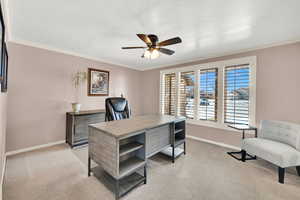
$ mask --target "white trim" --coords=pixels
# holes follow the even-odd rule
[[[196,70],[194,71],[195,75],[195,83],[198,83],[194,85],[194,115],[193,119],[196,120],[198,120],[199,108],[200,98],[197,98],[201,96],[200,95],[199,89],[201,86],[199,81],[200,79],[200,70]]]
[[[226,124],[217,122],[210,121],[198,120],[192,119],[188,119],[186,120],[187,124],[188,124],[200,126],[210,127],[213,128],[220,129],[228,131],[239,132],[238,130],[228,127]]]
[[[198,74],[200,69],[218,68],[218,86],[217,118],[217,122],[212,122],[197,120],[197,116],[194,120],[187,120],[189,123],[198,125],[224,129],[228,130],[229,129],[224,122],[224,117],[225,113],[223,107],[224,109],[224,84],[225,86],[224,79],[225,81],[224,75],[224,71],[226,66],[236,65],[243,64],[249,64],[250,72],[250,84],[249,88],[250,92],[250,96],[249,103],[250,101],[249,114],[249,124],[256,127],[256,113],[255,115],[256,107],[256,64],[257,56],[248,56],[250,57],[245,57],[233,59],[219,61],[215,62],[205,63],[184,67],[180,67],[176,68],[161,70],[160,73],[160,80],[162,84],[162,78],[164,74],[176,73],[176,81],[177,83],[176,88],[177,88],[176,92],[178,93],[179,79],[180,72],[193,71]],[[176,114],[178,115],[179,108],[178,107],[178,103],[176,103],[177,107],[176,108]],[[160,100],[162,97],[162,91],[160,91]],[[200,96],[196,93],[197,94],[196,99]],[[196,86],[199,82],[197,79]],[[196,112],[195,115],[199,115]],[[194,110],[197,112],[197,109]],[[161,104],[161,102],[158,103]]]
[[[175,114],[177,117],[180,113],[180,86],[181,78],[181,74],[178,70],[178,72],[176,72],[175,79],[176,84],[175,87],[175,106],[176,104],[175,110]]]
[[[278,42],[266,45],[262,45],[258,47],[254,48],[250,48],[241,50],[233,51],[228,53],[214,54],[209,55],[209,56],[192,59],[184,61],[175,62],[171,64],[146,67],[146,69],[141,69],[139,70],[144,71],[156,69],[173,67],[177,65],[183,65],[180,67],[185,67],[191,65],[190,63],[199,62],[197,61],[202,61],[210,59],[218,58],[228,56],[233,56],[239,54],[246,53],[250,52],[274,47],[287,45],[289,44],[293,44],[299,42],[300,42],[300,39],[295,39],[293,40],[289,40],[281,42]]]
[[[243,63],[247,63],[251,64],[256,65],[256,61],[257,57],[255,56],[246,56],[248,57],[244,57],[232,59],[223,60],[214,62],[210,62],[206,63],[192,65],[185,67],[180,67],[162,70],[159,72],[164,74],[167,73],[172,73],[189,71],[193,71],[210,68],[217,68],[226,66],[235,65]]]
[[[249,94],[250,94],[249,99],[249,124],[252,126],[256,126],[256,83],[257,85],[256,79],[256,75],[257,61],[256,59],[251,63],[250,70],[250,77]]]
[[[18,39],[12,39],[8,42],[21,45],[33,47],[46,50],[64,54],[72,56],[80,57],[85,59],[94,60],[92,61],[102,62],[103,64],[116,65],[114,66],[129,68],[129,69],[141,71],[141,69],[137,67],[134,67],[122,64],[109,61],[97,58],[97,57],[90,56],[83,54],[72,52],[73,51],[63,50],[58,48],[52,47],[48,45],[44,45],[39,43],[29,41]]]
[[[241,149],[241,148],[231,145],[229,145],[224,143],[216,142],[211,140],[203,139],[198,137],[187,135],[186,137],[190,139],[199,141],[215,145],[231,149],[240,151]]]
[[[300,39],[291,40],[280,42],[274,43],[267,45],[263,45],[256,48],[251,48],[242,50],[234,51],[228,53],[218,54],[214,54],[204,57],[177,62],[170,64],[145,67],[137,66],[135,67],[109,61],[100,60],[99,58],[76,53],[74,52],[64,50],[57,48],[49,47],[51,46],[41,44],[34,42],[18,39],[13,38],[12,33],[7,33],[10,35],[8,43],[9,42],[11,42],[17,44],[25,45],[48,50],[66,54],[69,55],[81,57],[86,59],[90,59],[96,61],[119,66],[128,68],[140,71],[144,71],[174,66],[175,65],[187,65],[190,63],[205,60],[222,57],[227,56],[233,56],[233,55],[245,53],[257,50],[259,50],[273,47],[286,45],[295,43],[300,42]],[[11,27],[10,22],[7,22],[10,31],[8,32],[11,32]]]
[[[164,109],[164,98],[163,100],[162,95],[164,92],[164,82],[165,82],[164,78],[165,78],[163,74],[164,73],[160,73],[160,84],[159,99],[159,113],[163,113]]]
[[[41,145],[34,146],[26,148],[13,151],[10,151],[6,153],[6,156],[10,156],[22,153],[31,151],[40,149],[53,146],[61,144],[63,144],[67,141],[64,140],[59,141],[55,142],[54,142]]]
[[[4,180],[4,177],[6,169],[6,156],[4,153],[4,157],[3,160],[4,158],[2,169],[1,184],[1,188],[2,188]]]

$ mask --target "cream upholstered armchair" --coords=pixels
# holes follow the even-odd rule
[[[242,141],[242,161],[245,162],[246,160],[246,153],[254,155],[270,162],[278,166],[279,182],[284,184],[284,178],[285,168],[290,167],[296,167],[298,175],[300,176],[300,125],[291,123],[285,122],[266,120],[262,120],[260,128],[258,134],[258,138],[247,138]]]

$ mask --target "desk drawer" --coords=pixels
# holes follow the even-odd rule
[[[170,134],[169,125],[165,125],[156,128],[150,129],[146,131],[146,154],[147,156],[161,149],[170,144]]]

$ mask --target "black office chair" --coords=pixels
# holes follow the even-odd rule
[[[128,102],[125,98],[119,97],[110,97],[112,98],[107,98],[105,101],[106,113],[105,117],[105,121],[109,121],[125,119],[130,117],[131,113],[128,103]]]

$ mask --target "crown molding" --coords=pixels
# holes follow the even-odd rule
[[[119,67],[123,67],[139,71],[145,71],[164,68],[170,67],[174,67],[176,65],[187,65],[190,63],[205,60],[210,59],[227,56],[231,56],[235,55],[263,49],[291,44],[295,43],[300,42],[300,39],[291,40],[280,42],[264,45],[254,48],[245,49],[222,54],[212,54],[206,57],[204,57],[193,59],[183,61],[179,62],[175,62],[171,64],[163,65],[159,65],[147,67],[134,67],[106,60],[101,59],[94,57],[82,54],[80,54],[70,51],[63,50],[58,48],[50,47],[50,46],[38,43],[25,40],[17,39],[11,37],[10,36],[11,40],[7,42],[28,46],[43,49],[55,52],[78,57],[104,63],[106,64],[113,65]]]
[[[229,53],[217,54],[212,54],[206,57],[202,57],[179,62],[175,62],[171,64],[165,65],[160,65],[151,67],[147,67],[144,69],[139,69],[142,71],[146,71],[151,70],[164,68],[173,67],[176,65],[189,65],[189,63],[191,63],[199,61],[211,59],[227,56],[233,56],[237,54],[247,53],[253,51],[265,49],[280,46],[282,46],[295,43],[300,42],[300,37],[299,39],[289,40],[281,42],[274,43],[265,45],[262,45],[258,47],[245,49],[241,50],[233,51]]]
[[[8,41],[11,39],[11,28],[10,17],[8,4],[8,0],[1,0],[2,10],[5,26],[6,36],[5,40]]]
[[[46,45],[40,43],[24,40],[12,38],[8,42],[20,45],[22,45],[37,48],[64,54],[78,57],[95,61],[114,66],[121,67],[129,68],[129,69],[141,71],[139,68],[126,65],[106,60],[100,59],[96,57],[90,56],[83,54],[76,53],[71,51],[64,50]]]

